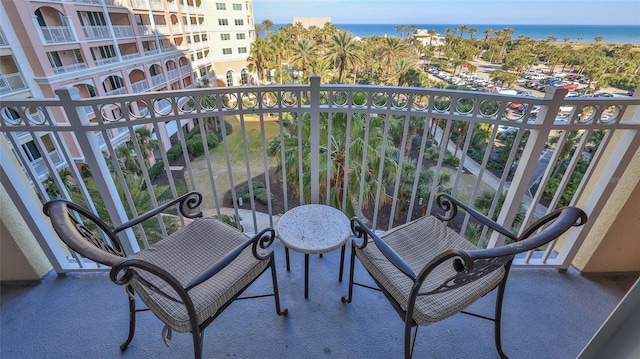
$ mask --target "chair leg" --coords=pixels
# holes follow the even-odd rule
[[[504,352],[502,348],[501,339],[501,322],[503,301],[505,292],[507,275],[506,274],[499,286],[496,299],[495,315],[494,326],[494,338],[497,351],[501,358],[504,359],[508,358]]]
[[[129,301],[129,332],[128,337],[125,342],[120,345],[120,350],[122,351],[126,350],[133,338],[135,333],[136,316],[135,297],[134,290],[129,284],[126,289]]]
[[[288,309],[281,310],[280,302],[278,285],[277,280],[276,268],[274,260],[273,253],[272,253],[270,261],[270,265],[272,277],[272,282],[274,293],[275,302],[277,314],[280,315],[287,315],[288,311]]]
[[[202,359],[203,349],[203,332],[198,328],[192,330],[193,341],[194,347],[194,358],[197,359]]]
[[[351,303],[354,283],[354,274],[355,254],[355,250],[353,245],[351,246],[350,263],[350,269],[349,279],[348,292],[347,296],[342,296],[341,301],[347,303]],[[344,251],[344,246],[343,249]]]
[[[404,354],[405,359],[411,359],[412,357],[415,344],[416,336],[417,338],[418,324],[412,327],[410,323],[405,323],[405,333],[404,350],[405,356]]]
[[[344,262],[345,254],[346,244],[342,246],[341,251],[340,263],[339,274],[339,281],[341,284],[343,277]]]

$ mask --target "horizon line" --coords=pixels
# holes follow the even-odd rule
[[[413,23],[416,25],[456,25],[454,24],[469,26],[483,26],[496,25],[523,26],[636,26],[640,27],[640,24],[591,24],[577,23],[555,24],[533,23],[493,23],[475,24],[471,24],[448,22],[450,23]],[[413,25],[410,23],[402,23],[380,22],[372,22],[368,23],[356,22],[330,22],[334,25]],[[288,22],[274,22],[274,25],[289,24],[294,24],[290,21]],[[259,24],[263,21],[268,19],[263,19],[254,23]]]

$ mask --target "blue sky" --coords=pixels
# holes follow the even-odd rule
[[[640,25],[640,0],[484,0],[408,0],[402,1],[386,0],[253,0],[255,21],[259,23],[266,18],[276,23],[291,23],[293,17],[324,16],[331,17],[334,24],[359,23],[426,24],[568,24],[600,25],[605,24]]]

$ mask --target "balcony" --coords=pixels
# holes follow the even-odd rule
[[[152,75],[151,77],[152,83],[154,87],[165,84],[166,81],[164,75],[160,74],[156,75]]]
[[[113,89],[106,92],[106,95],[109,96],[120,95],[128,93],[125,87],[121,87],[119,88]]]
[[[137,25],[139,35],[153,35],[154,33],[153,29],[151,25]]]
[[[145,79],[146,80],[142,80],[132,83],[132,88],[135,93],[139,93],[147,91],[149,88],[149,86],[147,80]]]
[[[28,89],[28,87],[21,73],[13,73],[11,74],[0,74],[0,94],[5,95],[14,92],[23,90]]]
[[[449,176],[446,189],[471,205],[486,190],[493,191],[487,210],[502,223],[528,222],[565,202],[577,204],[591,216],[589,222],[550,246],[516,259],[506,298],[505,351],[513,357],[575,357],[636,277],[594,277],[576,272],[571,265],[584,242],[590,241],[595,223],[608,216],[620,188],[638,178],[629,173],[640,141],[640,98],[563,98],[567,91],[549,89],[544,98],[436,89],[321,84],[315,77],[310,85],[285,85],[194,89],[81,99],[66,89],[57,90],[58,99],[8,99],[1,104],[22,113],[31,108],[41,109],[48,115],[38,121],[0,119],[0,132],[49,132],[55,137],[73,134],[101,198],[115,223],[126,221],[125,209],[143,212],[122,201],[137,190],[119,182],[127,173],[118,166],[108,167],[95,135],[118,129],[128,130],[140,125],[151,126],[160,143],[172,127],[194,124],[204,134],[212,126],[225,127],[208,119],[224,118],[233,128],[214,150],[193,158],[182,152],[180,172],[162,164],[172,164],[165,151],[159,151],[165,188],[178,194],[193,188],[205,193],[203,208],[208,214],[239,213],[246,232],[274,224],[282,212],[302,202],[329,203],[333,197],[326,194],[338,178],[349,185],[338,198],[338,207],[348,202],[381,232],[432,210],[443,178]],[[206,335],[205,353],[212,356],[271,357],[370,357],[374,349],[378,357],[397,357],[402,348],[401,322],[383,297],[358,289],[352,304],[340,303],[346,285],[336,283],[337,252],[313,259],[309,301],[302,300],[302,256],[292,255],[292,272],[283,270],[282,246],[276,248],[284,305],[290,309],[290,317],[278,318],[271,308],[272,300],[236,302],[211,328],[234,328]],[[19,341],[3,338],[3,351],[37,357],[39,348],[56,348],[61,352],[78,346],[92,348],[92,356],[113,357],[126,326],[126,309],[116,299],[97,303],[95,298],[116,298],[125,294],[102,274],[74,274],[62,279],[48,278],[37,288],[2,290],[3,329],[12,336],[27,332],[27,320],[11,320],[3,313],[14,313],[25,301],[52,302],[21,315],[52,319],[28,331],[31,335]],[[415,357],[495,357],[490,325],[476,319],[458,316],[419,331]],[[160,332],[160,323],[142,314],[136,338],[125,355],[171,357],[191,355],[190,337],[176,334],[170,348],[165,348],[157,336],[141,334]],[[54,249],[51,260],[59,273],[103,270],[69,253],[43,228],[42,242]],[[233,190],[248,181],[263,181],[272,197],[263,204],[251,197],[241,208]],[[56,328],[52,313],[114,319],[117,324],[96,326],[94,321]],[[472,223],[460,223],[459,231],[476,235],[480,246],[501,246],[504,241]],[[256,312],[251,328],[236,329],[238,316]],[[409,176],[393,169],[427,166],[430,174],[423,177],[418,170]],[[482,151],[474,150],[475,134],[486,131],[487,141]],[[137,178],[153,184],[151,167],[142,166]],[[101,331],[88,345],[78,332]],[[188,148],[185,133],[176,131],[177,147]],[[87,121],[84,106],[97,108],[95,121]],[[118,154],[107,140],[105,152],[117,164]],[[161,201],[157,188],[145,192],[151,201]],[[510,110],[509,102],[528,105],[521,113]],[[148,243],[128,238],[130,248],[145,247]],[[504,168],[494,168],[496,156],[505,156]],[[397,161],[389,166],[376,164],[375,158]],[[480,311],[489,310],[489,301],[477,303]],[[343,160],[341,168],[332,162],[338,152]],[[289,197],[293,192],[304,193],[303,199]],[[23,216],[41,216],[34,210],[25,212]],[[97,197],[80,188],[87,199]],[[305,126],[292,127],[302,117]],[[136,150],[136,158],[144,158],[141,148]],[[592,143],[595,132],[600,140],[597,146]],[[83,178],[74,165],[74,178]],[[33,336],[41,345],[28,345]],[[286,163],[301,156],[306,161]],[[87,282],[97,292],[86,292]],[[540,109],[536,117],[530,115],[534,108]],[[261,340],[245,340],[248,334]],[[123,198],[114,188],[123,188]],[[207,136],[201,136],[206,149]],[[8,181],[20,181],[9,175]]]
[[[115,38],[128,38],[133,37],[135,36],[134,31],[132,26],[128,25],[113,25],[112,27],[114,34]]]
[[[105,57],[107,58],[103,58],[94,60],[94,62],[96,66],[101,66],[109,64],[118,62],[119,61],[118,57]]]
[[[88,68],[87,67],[86,63],[73,63],[75,64],[71,64],[53,67],[54,73],[58,74],[60,73],[64,73],[76,71],[84,69]]]
[[[39,26],[40,31],[46,44],[50,44],[59,43],[72,42],[76,41],[76,40],[70,27],[68,26]]]
[[[87,40],[96,40],[107,39],[111,38],[111,34],[108,26],[83,26],[82,28],[84,33]]]

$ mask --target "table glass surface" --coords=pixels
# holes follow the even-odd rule
[[[310,204],[293,208],[285,213],[279,220],[276,227],[279,238],[289,248],[302,253],[323,253],[331,251],[344,245],[351,235],[350,222],[347,216],[339,210],[326,205]]]

